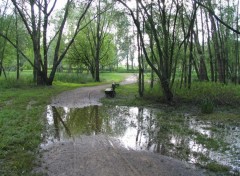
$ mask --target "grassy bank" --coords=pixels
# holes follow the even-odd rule
[[[63,91],[85,86],[91,86],[113,82],[111,80],[118,81],[123,80],[128,74],[110,74],[104,73],[102,76],[103,82],[98,83],[92,82],[86,82],[76,78],[73,79],[75,83],[63,82],[59,80],[55,81],[53,86],[47,87],[40,87],[34,86],[31,80],[31,77],[26,77],[18,81],[10,77],[6,80],[0,77],[0,150],[0,176],[31,175],[31,171],[34,166],[35,161],[38,151],[38,147],[42,140],[41,135],[44,129],[44,114],[46,107],[46,105],[50,103],[52,97]],[[66,78],[62,75],[62,79],[70,81]],[[79,83],[84,82],[83,85]]]
[[[29,175],[30,172],[34,164],[34,160],[37,152],[38,147],[41,141],[41,134],[43,131],[44,126],[43,119],[43,114],[45,110],[46,106],[50,101],[51,97],[65,90],[72,89],[79,86],[76,85],[68,86],[58,84],[54,86],[50,87],[35,87],[13,88],[9,89],[1,90],[0,99],[0,134],[1,138],[0,143],[0,175]]]
[[[212,103],[214,107],[224,107],[228,106],[233,107],[237,107],[240,102],[240,86],[230,85],[224,85],[216,83],[202,82],[193,82],[191,89],[183,88],[180,89],[177,83],[173,90],[174,98],[174,102],[175,106],[182,105],[192,105],[201,106],[204,102],[208,101]],[[103,99],[103,102],[107,104],[130,105],[139,105],[137,106],[146,105],[157,106],[160,104],[164,103],[164,97],[161,89],[159,85],[155,85],[153,89],[150,89],[148,84],[145,85],[144,97],[140,98],[138,94],[138,88],[136,83],[131,85],[119,86],[116,90],[117,94],[116,98],[112,99]]]

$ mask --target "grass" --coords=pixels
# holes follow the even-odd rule
[[[232,84],[226,85],[220,83],[202,82],[193,82],[190,90],[185,88],[179,89],[177,83],[176,86],[172,89],[174,89],[175,98],[180,101],[190,103],[194,103],[198,104],[201,102],[207,100],[205,99],[211,100],[213,104],[220,105],[229,105],[233,106],[240,102],[240,87]]]
[[[219,164],[215,162],[212,162],[208,164],[204,167],[211,171],[215,172],[219,172],[224,173],[227,175],[228,173],[227,172],[231,169],[229,167]],[[220,175],[222,175],[221,173]]]
[[[16,81],[14,77],[10,75],[7,80],[0,78],[0,150],[0,175],[2,176],[35,175],[30,172],[36,163],[35,160],[38,153],[38,147],[42,140],[41,135],[44,130],[44,117],[43,115],[47,104],[49,104],[52,97],[63,91],[85,86],[92,86],[111,82],[113,80],[119,81],[124,79],[128,74],[118,74],[104,73],[102,77],[104,81],[97,83],[92,81],[88,83],[80,79],[84,76],[71,79],[67,76],[61,75],[62,82],[56,78],[56,80],[51,87],[46,87],[44,86],[40,87],[36,86],[32,83],[30,73],[26,73],[23,78],[18,81]],[[65,82],[63,80],[73,81],[73,83]],[[74,80],[78,78],[78,83]],[[82,82],[85,84],[78,84]],[[107,80],[113,78],[109,81]]]
[[[240,86],[230,85],[223,85],[219,83],[203,82],[193,82],[191,89],[184,88],[180,89],[177,82],[173,88],[174,100],[176,105],[180,105],[184,104],[191,105],[195,105],[203,108],[203,112],[209,113],[219,107],[223,107],[227,108],[228,106],[237,108],[237,105],[240,104]],[[117,93],[117,97],[113,100],[109,99],[103,101],[107,103],[109,100],[110,103],[123,104],[127,105],[133,103],[133,105],[138,104],[148,104],[150,103],[155,105],[160,104],[165,102],[161,87],[159,84],[155,84],[154,88],[150,89],[148,84],[145,85],[145,89],[144,96],[139,99],[137,83],[132,85],[127,85],[123,87],[121,86],[116,89]],[[126,99],[124,98],[129,97]]]
[[[24,175],[30,172],[34,164],[34,160],[35,156],[38,151],[38,147],[41,141],[41,134],[44,128],[43,117],[43,113],[51,97],[65,90],[71,89],[76,87],[75,85],[66,87],[59,84],[52,87],[33,87],[15,88],[3,90],[1,91],[0,98],[1,102],[0,107],[0,134],[1,138],[0,145],[0,175]]]

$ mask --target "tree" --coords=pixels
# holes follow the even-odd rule
[[[7,14],[7,8],[9,4],[8,1],[3,1],[1,4],[0,9],[1,7],[0,16],[0,28],[3,34],[4,32],[6,36],[7,34],[8,36],[10,30],[10,26],[12,23],[12,16]],[[4,56],[6,52],[7,40],[3,38],[0,41],[0,77],[3,73],[6,79],[6,75],[5,70],[3,64],[4,60]]]
[[[50,26],[49,21],[53,14],[53,12],[56,7],[57,0],[54,0],[53,5],[49,0],[39,1],[33,1],[31,0],[27,1],[23,1],[11,0],[12,4],[19,14],[31,39],[34,55],[34,62],[32,62],[16,44],[4,34],[0,32],[0,35],[9,41],[24,57],[31,65],[34,69],[34,77],[36,81],[37,85],[52,85],[56,71],[58,66],[64,58],[68,50],[72,44],[75,38],[81,29],[81,22],[83,21],[84,17],[92,2],[92,0],[85,1],[81,3],[71,0],[67,0],[64,9],[62,18],[59,19],[59,25],[53,38],[49,39],[49,28]],[[63,35],[70,12],[74,8],[78,8],[80,13],[78,19],[75,20],[75,28],[73,34],[68,39],[65,43],[66,44],[64,50],[60,52],[60,45],[63,40],[62,34]],[[54,54],[53,63],[50,74],[48,76],[48,51],[53,40],[56,40],[56,44],[54,48]]]
[[[130,24],[130,20],[128,16],[123,12],[122,13],[121,9],[116,9],[115,7],[113,15],[113,24],[116,29],[115,36],[115,44],[117,48],[117,62],[116,64],[118,68],[118,64],[123,61],[126,60],[127,71],[128,69],[129,71],[130,63],[131,61],[131,69],[133,69],[133,60],[134,50],[133,45],[134,47],[134,34],[131,30],[133,26]]]
[[[95,4],[91,7],[86,15],[84,22],[85,22],[85,29],[77,35],[75,42],[71,48],[71,52],[69,55],[69,60],[72,64],[74,62],[78,64],[82,64],[90,71],[92,76],[95,81],[100,81],[99,72],[101,67],[112,65],[116,62],[116,50],[114,42],[113,44],[114,37],[111,33],[111,28],[113,24],[111,17],[114,13],[112,4],[104,1],[98,2],[97,0],[97,4]]]
[[[88,26],[78,34],[72,46],[71,47],[67,56],[67,61],[72,65],[78,65],[78,66],[82,65],[89,70],[91,74],[93,79],[95,80],[95,73],[96,69],[95,60],[94,55],[95,57],[95,49],[94,40],[95,35],[91,35],[95,32],[92,33],[91,30],[97,30],[92,28],[90,31],[89,27],[91,26]],[[105,36],[101,43],[101,47],[99,55],[99,65],[102,67],[114,64],[116,55],[116,50],[115,46],[113,42],[113,37],[110,33],[105,33]]]
[[[140,39],[140,43],[146,60],[149,65],[154,72],[160,80],[163,91],[167,101],[172,103],[173,99],[173,95],[170,87],[173,79],[173,70],[176,69],[177,56],[178,50],[182,47],[179,41],[181,39],[176,37],[180,34],[179,29],[177,29],[177,20],[179,16],[179,10],[184,6],[179,5],[178,1],[167,2],[165,1],[159,1],[150,3],[145,1],[138,1],[140,14],[141,18],[144,22],[144,29],[141,28],[140,22],[134,13],[133,9],[131,9],[124,1],[120,0],[118,1],[128,9],[136,27]],[[146,42],[149,38],[153,38],[152,39],[154,50],[152,48],[151,51],[153,56],[152,60],[147,50],[149,44]],[[189,31],[183,38],[184,42],[189,36]],[[144,38],[145,33],[148,35],[148,39]],[[196,15],[192,16],[193,20]],[[194,27],[192,24],[190,28]]]
[[[103,0],[98,0],[96,5],[96,9],[97,15],[96,23],[90,23],[90,29],[92,33],[93,37],[94,35],[93,39],[95,51],[94,57],[95,61],[95,81],[98,82],[100,81],[100,76],[99,72],[100,66],[100,54],[102,45],[105,37],[106,37],[107,33],[107,32],[110,28],[112,21],[111,23],[110,16],[112,15],[113,9],[113,4]],[[96,30],[93,30],[93,28],[92,24],[95,25],[96,25]]]

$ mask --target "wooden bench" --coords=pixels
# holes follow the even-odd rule
[[[105,89],[105,93],[106,97],[109,97],[114,98],[116,94],[115,90],[116,86],[116,85],[117,84],[113,83],[111,88],[109,88]],[[119,84],[118,83],[118,85],[119,85]]]

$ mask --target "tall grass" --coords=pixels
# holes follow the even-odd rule
[[[8,76],[10,77],[6,77],[8,78],[6,79],[2,77],[0,77],[0,91],[1,89],[16,88],[21,88],[30,86],[34,85],[33,78],[29,76],[25,76],[24,78],[20,77],[21,78],[17,80],[15,77],[11,76]]]
[[[54,81],[58,81],[68,83],[75,83],[84,84],[89,82],[93,82],[94,81],[91,76],[90,74],[84,73],[79,74],[75,73],[56,73],[54,80]]]
[[[237,86],[233,84],[225,85],[221,83],[203,82],[193,82],[191,88],[191,89],[184,88],[180,89],[178,86],[174,87],[174,91],[175,97],[180,99],[185,102],[193,102],[200,103],[206,100],[206,99],[211,100],[214,104],[219,105],[236,105],[240,100],[240,86],[237,85]]]

